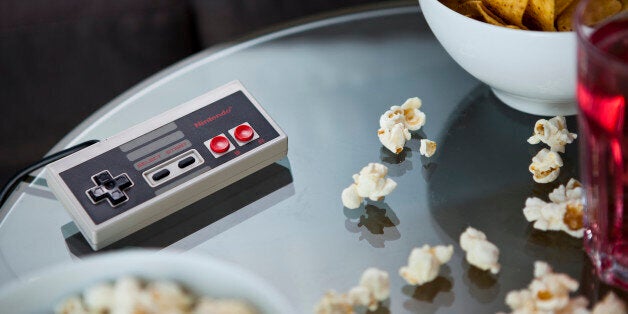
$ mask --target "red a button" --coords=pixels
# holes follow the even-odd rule
[[[241,142],[247,142],[251,140],[254,136],[254,131],[249,125],[243,124],[235,128],[234,133],[236,139]]]
[[[224,136],[220,135],[211,139],[210,144],[210,149],[214,152],[219,154],[228,151],[230,147],[230,143],[228,139]]]

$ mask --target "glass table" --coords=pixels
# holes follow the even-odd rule
[[[582,282],[581,292],[590,298],[607,289],[594,280],[579,240],[558,232],[542,232],[532,229],[521,212],[526,198],[534,195],[546,199],[551,189],[577,175],[577,144],[568,145],[560,178],[552,184],[536,185],[527,169],[531,159],[541,147],[526,143],[537,117],[514,111],[498,101],[489,88],[466,73],[449,57],[433,36],[416,4],[363,10],[289,27],[253,39],[201,52],[159,73],[114,99],[68,134],[52,151],[92,139],[103,139],[232,80],[240,80],[289,136],[289,153],[285,159],[183,210],[181,215],[144,230],[108,250],[130,247],[157,247],[166,250],[207,254],[235,263],[254,272],[280,289],[302,313],[309,313],[326,290],[346,291],[357,284],[362,271],[371,266],[388,271],[391,278],[391,297],[377,313],[492,313],[507,309],[503,301],[508,291],[525,287],[532,278],[533,261],[543,260]],[[77,262],[90,253],[61,205],[47,188],[42,173],[19,187],[3,209],[0,224],[0,285],[13,280],[29,280],[32,272],[52,264]],[[402,153],[395,156],[382,147],[376,135],[380,115],[390,107],[416,95],[422,99],[428,123],[411,139]],[[380,202],[369,202],[354,211],[342,207],[340,192],[352,182],[351,176],[370,162],[381,162],[389,168],[389,176],[399,184],[395,191]],[[424,245],[453,244],[456,252],[434,281],[420,287],[410,286],[396,273],[405,264],[412,248]],[[459,235],[469,225],[483,231],[501,250],[501,272],[494,276],[468,265],[458,244]],[[418,153],[421,137],[437,141],[439,150],[429,159]],[[568,118],[569,129],[576,130],[574,117]]]

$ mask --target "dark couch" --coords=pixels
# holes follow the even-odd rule
[[[379,0],[142,0],[122,1],[90,0],[5,0],[0,2],[0,177],[0,186],[17,170],[39,159],[70,130],[91,113],[125,90],[159,70],[191,54],[219,42],[228,41],[253,31],[275,24],[309,15]]]

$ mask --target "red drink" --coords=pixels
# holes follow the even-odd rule
[[[584,238],[585,249],[589,254],[602,280],[628,290],[628,127],[626,123],[628,92],[628,16],[622,19],[616,18],[612,21],[599,24],[592,28],[577,24],[578,40],[578,81],[577,94],[579,109],[581,172],[586,194],[584,223],[586,230]]]

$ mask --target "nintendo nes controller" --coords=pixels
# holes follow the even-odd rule
[[[78,228],[94,250],[98,250],[127,236],[261,169],[286,156],[288,139],[286,135],[242,85],[239,81],[234,81],[104,140],[46,166],[46,174],[49,187],[71,216]]]

